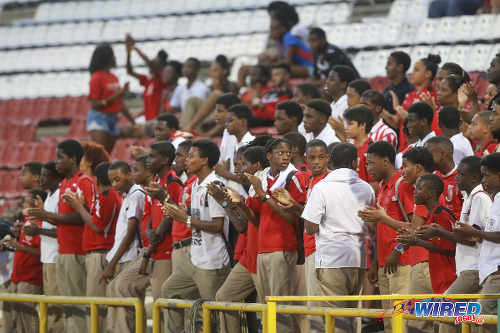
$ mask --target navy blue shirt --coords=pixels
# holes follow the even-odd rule
[[[393,108],[393,104],[392,97],[390,93],[391,89],[395,93],[399,100],[399,103],[402,104],[405,98],[408,93],[414,90],[414,88],[409,82],[405,76],[404,80],[397,85],[389,85],[384,91],[384,96],[386,105],[386,109],[392,114],[395,114],[395,110]]]

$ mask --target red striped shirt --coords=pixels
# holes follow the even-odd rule
[[[372,128],[369,134],[369,139],[373,142],[385,141],[389,143],[396,149],[398,145],[398,141],[396,132],[386,124],[385,124],[381,118]]]

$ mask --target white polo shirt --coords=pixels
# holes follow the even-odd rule
[[[374,191],[369,184],[360,179],[356,171],[351,169],[341,168],[333,171],[313,187],[301,217],[305,220],[319,225],[319,231],[316,236],[315,268],[321,268],[366,267],[366,254],[365,239],[368,235],[368,228],[361,218],[356,214],[366,206],[372,206],[376,203]]]
[[[219,269],[229,265],[229,257],[222,234],[215,234],[193,228],[192,230],[191,261],[196,267],[207,270]],[[207,222],[211,222],[213,218],[222,217],[226,216],[224,209],[208,194],[206,186],[215,181],[222,181],[216,175],[213,170],[200,184],[198,179],[192,184],[191,203],[191,214],[192,218]],[[223,231],[227,234],[227,230],[228,226],[227,219],[225,219]]]
[[[465,196],[460,218],[460,222],[465,224],[478,226],[481,230],[485,230],[486,224],[492,203],[490,196],[484,191],[481,184],[473,189],[469,195]],[[457,243],[456,246],[456,252],[455,256],[457,277],[462,272],[468,270],[478,270],[478,263],[480,247],[480,243],[477,243],[473,246]]]
[[[434,131],[432,131],[426,135],[423,139],[419,140],[413,144],[412,144],[408,146],[412,148],[417,147],[424,147],[426,142],[433,137],[437,136],[436,135]],[[403,154],[404,153],[400,152],[396,155],[395,165],[398,169],[402,167],[402,158]],[[407,151],[409,150],[408,148]]]
[[[237,138],[233,135],[229,134],[229,132],[225,129],[224,129],[222,138],[220,146],[220,155],[219,162],[224,162],[231,159],[233,155],[234,151],[234,147],[238,144]]]
[[[40,235],[40,261],[45,264],[55,264],[58,254],[58,243],[56,238]],[[53,213],[57,213],[58,209],[59,195],[59,188],[52,193],[48,194],[43,206],[45,211]],[[56,229],[56,226],[45,221],[42,221],[42,228],[47,229]]]
[[[348,108],[347,99],[347,95],[345,94],[338,99],[338,100],[331,103],[332,116],[336,119],[340,117],[341,118],[343,119],[343,115],[344,111]]]
[[[127,232],[129,219],[135,218],[139,221],[139,229],[142,218],[145,200],[145,195],[144,191],[140,185],[134,184],[130,189],[128,193],[124,196],[117,221],[114,242],[112,249],[107,254],[106,259],[109,263],[113,258]],[[140,248],[139,237],[139,232],[134,239],[125,253],[124,253],[119,261],[121,263],[132,261],[136,259]]]
[[[481,244],[479,260],[478,264],[480,284],[482,284],[487,277],[492,273],[497,271],[500,264],[500,245],[491,241],[483,240]],[[493,203],[491,207],[489,216],[486,223],[484,231],[489,232],[500,232],[500,192],[495,195]]]
[[[463,158],[475,155],[470,142],[461,132],[451,137],[450,140],[452,142],[454,151],[453,152],[453,158],[456,165],[459,165],[460,162]]]
[[[318,134],[315,138],[313,132],[307,133],[305,138],[307,142],[309,142],[314,139],[318,139],[324,141],[327,146],[334,142],[340,142],[340,141],[336,135],[335,130],[327,123],[323,130]]]
[[[175,107],[179,108],[184,111],[186,104],[187,100],[192,97],[197,97],[203,100],[207,98],[210,92],[209,88],[203,83],[199,80],[195,80],[190,88],[187,83],[177,86],[173,93],[170,103],[171,107]]]

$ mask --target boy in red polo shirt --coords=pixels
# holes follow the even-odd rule
[[[425,240],[414,236],[414,234],[403,234],[398,237],[398,240],[407,246],[418,246],[423,247],[429,250],[429,269],[432,286],[434,293],[439,294],[443,294],[455,280],[456,276],[455,253],[456,243],[444,238],[436,238],[429,240]],[[439,199],[443,191],[444,184],[438,175],[430,174],[420,177],[417,181],[414,193],[414,200],[416,205],[425,205],[430,213],[425,225],[437,224],[448,232],[453,232],[452,228],[456,221],[451,211],[439,203]]]
[[[66,296],[86,296],[86,275],[84,251],[82,247],[82,240],[84,225],[79,213],[69,205],[65,199],[67,192],[76,192],[78,196],[82,198],[85,207],[88,211],[92,206],[95,195],[95,185],[92,179],[79,169],[79,164],[85,152],[78,141],[70,139],[62,142],[57,147],[57,154],[56,165],[57,171],[66,177],[60,184],[60,198],[58,206],[58,213],[51,213],[39,208],[32,208],[28,210],[28,215],[34,219],[46,221],[57,226],[58,232],[57,237],[59,245],[59,254],[56,265],[56,277],[60,294]],[[86,310],[81,307],[73,306],[71,311],[65,311],[65,327],[67,331],[87,333]]]
[[[39,227],[43,226],[40,220],[26,219],[24,223],[17,221],[12,230],[16,238],[7,235],[1,242],[0,246],[3,251],[5,246],[15,250],[11,278],[11,282],[8,288],[8,293],[31,294],[42,294],[42,264],[40,260],[40,236],[27,236],[23,230],[24,225],[34,223]],[[35,303],[17,303],[3,302],[3,332],[18,332],[35,333],[39,331],[39,323],[38,314]],[[23,205],[23,208],[33,208],[38,197],[45,201],[46,195],[44,191],[36,189],[31,189]]]
[[[460,218],[463,201],[463,196],[456,184],[455,178],[457,174],[457,167],[453,159],[453,144],[447,137],[433,137],[426,142],[426,148],[432,153],[436,170],[434,173],[439,176],[444,183],[444,189],[440,199],[441,204],[452,212],[455,217]]]

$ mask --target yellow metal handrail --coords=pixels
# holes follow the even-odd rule
[[[371,317],[369,309],[360,309],[356,308],[350,309],[336,309],[316,307],[318,308],[295,306],[278,306],[276,302],[294,302],[317,301],[349,301],[372,300],[393,300],[395,306],[399,304],[401,300],[408,300],[437,298],[458,299],[500,299],[500,294],[447,294],[443,295],[431,294],[418,294],[414,295],[374,295],[352,296],[270,296],[266,297],[268,308],[268,333],[277,333],[276,320],[276,313],[286,313],[320,315],[324,315],[326,319],[325,324],[325,328],[326,332],[333,332],[333,327],[334,317]],[[392,317],[392,328],[394,333],[402,333],[403,319],[422,320],[429,320],[448,321],[444,318],[422,318],[407,314],[401,313],[382,313],[378,312],[378,317]],[[497,324],[497,316],[485,316],[485,323]],[[466,333],[470,332],[468,323],[462,323],[462,332]],[[449,322],[453,321],[453,318],[449,318]],[[307,310],[303,311],[304,307]]]
[[[153,321],[153,333],[161,333],[161,308],[170,308],[191,309],[195,301],[190,300],[170,299],[164,299],[160,298],[155,301],[153,307],[152,319]]]
[[[99,326],[98,305],[127,306],[132,306],[135,308],[136,326],[136,333],[144,333],[144,305],[142,301],[137,298],[122,298],[100,297],[77,297],[55,296],[50,296],[27,294],[0,294],[0,300],[11,302],[22,302],[39,303],[40,307],[39,313],[40,327],[40,333],[44,333],[48,332],[47,327],[47,304],[82,304],[90,306],[90,322],[91,324],[90,333],[99,333]]]

